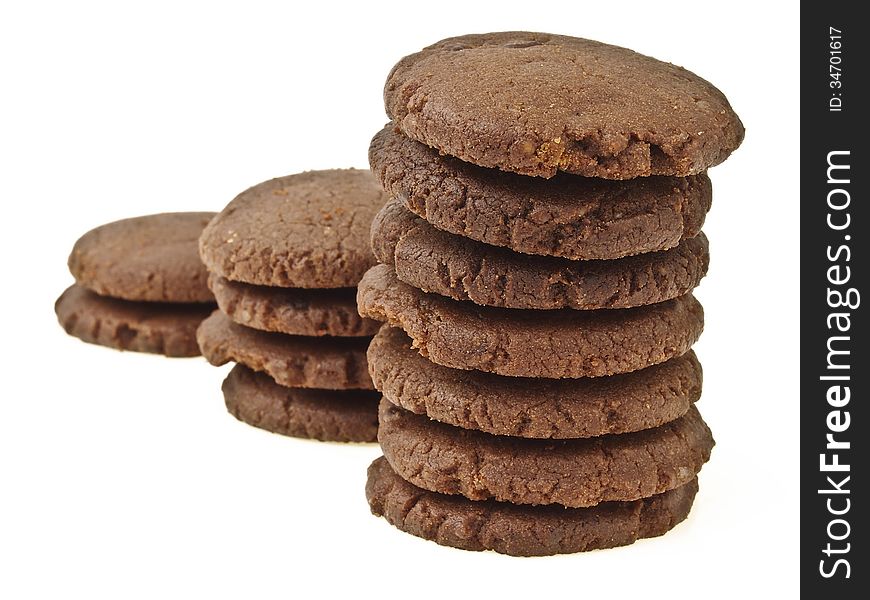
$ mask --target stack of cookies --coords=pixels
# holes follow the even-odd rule
[[[160,354],[172,357],[198,356],[200,352],[195,337],[197,326],[214,310],[214,299],[206,284],[207,273],[198,256],[197,239],[214,213],[191,212],[155,214],[112,222],[89,231],[76,242],[68,260],[69,268],[76,282],[56,300],[55,311],[60,323],[67,333],[88,342],[117,349]]]
[[[382,392],[379,439],[385,456],[370,465],[366,492],[372,511],[406,532],[450,546],[518,555],[543,555],[612,547],[663,534],[687,516],[698,488],[697,474],[710,455],[714,439],[694,405],[701,395],[701,368],[691,348],[703,329],[703,310],[691,292],[708,270],[708,242],[700,230],[712,199],[706,169],[724,160],[741,142],[744,129],[722,94],[708,82],[681,68],[624,49],[586,40],[536,33],[511,32],[449,38],[401,60],[390,73],[384,92],[390,124],[372,139],[370,165],[391,199],[372,223],[372,243],[378,264],[359,283],[358,302],[361,315],[388,323],[374,338],[367,355],[375,387]]]
[[[370,172],[350,169],[307,172],[271,180],[255,186],[237,196],[203,231],[199,247],[219,309],[203,322],[196,335],[203,355],[214,365],[237,362],[222,385],[227,409],[242,422],[280,434],[321,440],[366,442],[376,440],[378,396],[368,375],[365,351],[379,323],[359,316],[355,305],[356,286],[363,273],[375,263],[368,241],[371,220],[384,203],[384,194]]]

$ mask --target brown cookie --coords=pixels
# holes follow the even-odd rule
[[[637,432],[574,440],[543,440],[497,436],[450,426],[404,410],[383,399],[380,406],[378,439],[385,457],[399,476],[416,486],[435,492],[461,495],[471,500],[491,499],[518,504],[558,504],[575,508],[592,506],[606,501],[631,501],[665,492],[690,482],[709,458],[714,442],[711,433],[694,406],[682,417],[656,428]]]
[[[703,234],[683,241],[674,249],[611,260],[575,261],[561,258],[526,255],[488,245],[438,230],[403,207],[399,201],[391,200],[376,216],[372,225],[372,246],[377,260],[392,266],[400,280],[414,287],[458,300],[470,300],[480,305],[509,308],[550,310],[564,308],[586,310],[604,308],[626,308],[657,303],[684,295],[698,285],[706,273],[709,262],[707,239]]]
[[[691,294],[653,305],[628,309],[604,309],[593,311],[556,310],[542,311],[482,307],[423,292],[400,281],[388,265],[378,265],[369,271],[359,284],[358,303],[361,314],[404,329],[421,353],[440,365],[461,369],[474,369],[508,376],[563,378],[594,377],[629,372],[663,362],[688,351],[703,330],[703,309]]]
[[[231,361],[240,363],[254,370],[267,373],[279,384],[288,387],[317,388],[334,390],[353,389],[374,389],[368,374],[365,352],[370,338],[343,338],[294,336],[278,333],[260,331],[236,324],[218,309],[202,322],[196,333],[196,337],[203,355],[212,365],[219,366]]]
[[[259,286],[232,281],[214,274],[209,277],[209,285],[221,310],[237,323],[256,329],[306,336],[338,336],[343,337],[370,336],[377,332],[380,326],[380,322],[360,317],[356,307],[356,288],[315,289],[283,288]]]
[[[386,199],[381,187],[368,170],[340,170],[312,171],[270,180],[242,192],[210,223],[201,236],[199,247],[202,259],[210,270],[228,279],[258,285],[303,288],[338,288],[355,286],[363,274],[374,262],[369,243],[369,229],[371,221]]]
[[[448,38],[402,59],[389,74],[384,93],[387,114],[407,136],[468,162],[527,175],[551,177],[559,170],[590,177],[625,179],[651,175],[691,175],[724,161],[743,139],[744,127],[723,94],[710,83],[683,68],[621,48],[589,40],[540,33],[502,32]]]
[[[419,355],[411,346],[411,341],[401,330],[385,326],[373,339],[368,350],[368,366],[375,386],[392,403],[420,415],[461,428],[478,430],[497,435],[531,438],[571,439],[637,431],[652,428],[681,417],[701,395],[702,379],[701,366],[692,351],[663,363],[630,373],[600,378],[568,379],[542,379],[507,377],[474,371],[463,371],[440,366]]]
[[[64,291],[55,303],[55,311],[59,322],[67,333],[86,342],[123,350],[160,354],[171,357],[192,357],[200,354],[196,339],[196,331],[201,321],[209,315],[214,308],[213,304],[187,303],[136,302],[101,296],[77,284]]]
[[[700,231],[712,201],[712,188],[706,173],[687,177],[649,177],[623,181],[611,181],[560,174],[549,180],[536,179],[474,166],[438,152],[395,132],[391,123],[374,137],[368,152],[372,169],[390,195],[402,201],[408,209],[442,230],[496,246],[507,247],[519,252],[578,260],[610,259],[673,248],[683,239],[694,237]]]
[[[375,442],[377,434],[377,411],[379,396],[377,392],[362,390],[331,390],[292,388],[281,386],[267,375],[236,364],[223,382],[222,389],[228,411],[241,421],[268,431],[289,436],[327,441],[348,442]]]
[[[381,516],[400,530],[445,546],[477,551],[488,550],[515,556],[543,556],[586,551],[628,545],[640,539],[661,536],[687,517],[698,489],[697,479],[693,479],[686,484],[658,495],[630,502],[609,502],[586,508],[516,505],[492,501],[471,501],[463,497],[436,493],[421,489],[405,481],[395,473],[384,458],[380,457],[369,466],[366,487],[366,496],[373,514]]]
[[[75,244],[68,261],[69,269],[79,285],[105,296],[134,301],[179,302],[214,302],[207,285],[207,272],[198,256],[197,241],[203,229],[216,213],[191,212],[186,213],[164,213],[121,220],[97,227],[83,235]]]

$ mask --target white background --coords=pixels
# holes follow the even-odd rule
[[[784,598],[797,596],[798,518],[798,14],[794,3],[608,2],[446,2],[281,5],[157,2],[124,9],[116,2],[23,2],[0,9],[0,251],[2,259],[2,370],[0,426],[0,598],[307,597],[483,597],[727,598],[737,593]],[[330,445],[283,438],[242,425],[226,414],[219,387],[226,370],[209,367],[203,359],[171,360],[89,346],[63,334],[53,317],[53,300],[71,281],[64,262],[75,239],[93,226],[120,218],[159,211],[220,210],[238,191],[267,178],[313,168],[365,166],[368,140],[386,122],[380,91],[390,67],[402,56],[449,35],[507,29],[550,31],[609,41],[685,66],[720,86],[746,124],[747,140],[728,162],[711,171],[715,200],[706,225],[713,256],[711,271],[696,294],[706,307],[707,328],[696,348],[705,368],[705,393],[700,406],[718,441],[691,518],[666,537],[621,549],[541,559],[521,559],[447,549],[402,533],[369,514],[363,491],[366,466],[379,453],[376,447]]]

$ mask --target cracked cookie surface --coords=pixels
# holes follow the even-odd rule
[[[203,355],[211,364],[218,366],[234,361],[243,364],[253,370],[268,373],[278,384],[289,387],[332,389],[373,389],[367,366],[365,352],[370,338],[350,338],[291,336],[284,334],[251,329],[235,323],[218,309],[202,322],[195,335]]]
[[[384,90],[386,112],[404,134],[442,152],[474,164],[528,175],[551,177],[560,171],[607,179],[625,179],[653,175],[694,175],[725,160],[742,142],[745,129],[723,94],[713,85],[688,70],[626,49],[586,39],[531,32],[500,32],[447,38],[399,61],[389,74]]]
[[[369,245],[370,221],[386,200],[383,190],[368,170],[347,169],[304,172],[263,182],[241,193],[222,210],[203,232],[199,242],[200,256],[210,271],[228,279],[256,285],[303,288],[338,288],[355,286],[364,272],[375,263]]]
[[[207,286],[207,272],[197,253],[197,241],[204,228],[215,214],[206,212],[188,212],[184,213],[165,213],[125,219],[100,226],[84,234],[75,244],[68,260],[69,269],[78,284],[101,295],[132,301],[177,302],[214,302],[213,296]]]
[[[684,178],[657,176],[615,181],[561,174],[546,180],[481,168],[438,152],[395,131],[389,123],[370,143],[369,160],[373,171],[389,194],[398,199],[410,210],[442,230],[496,246],[506,247],[518,252],[580,260],[617,258],[675,247],[682,240],[699,234],[712,201],[712,185],[705,173]]]
[[[652,428],[681,417],[701,395],[702,368],[692,351],[661,364],[627,374],[600,378],[564,379],[516,378],[440,366],[419,355],[411,346],[411,341],[401,330],[385,326],[372,340],[367,353],[369,369],[375,386],[390,402],[417,414],[460,428],[477,430],[496,435],[551,439],[570,439],[636,431]]]
[[[714,442],[709,429],[693,405],[683,417],[656,428],[637,432],[574,440],[540,440],[499,436],[453,427],[404,410],[383,399],[380,405],[378,439],[385,457],[397,474],[410,483],[430,491],[463,496],[471,500],[494,500],[516,504],[557,504],[576,508],[592,506],[609,501],[631,501],[668,491],[690,482],[709,458]]]
[[[55,302],[55,311],[59,322],[67,333],[86,342],[122,350],[160,354],[171,357],[185,357],[198,356],[200,352],[196,339],[197,326],[215,309],[213,304],[191,303],[133,302],[99,295],[79,285],[72,285]]]
[[[587,508],[567,508],[560,506],[539,506],[517,505],[492,501],[471,501],[465,498],[427,491],[408,483],[395,473],[384,458],[380,457],[369,466],[366,487],[366,496],[372,513],[383,517],[398,529],[441,545],[475,551],[491,550],[514,556],[542,556],[610,548],[630,544],[640,539],[663,535],[687,517],[698,489],[697,478],[668,492],[631,502],[610,502]]]
[[[372,226],[372,245],[376,258],[381,262],[392,266],[401,281],[427,292],[432,292],[458,300],[470,300],[479,305],[508,308],[547,310],[565,308],[584,310],[604,308],[626,308],[658,303],[684,295],[698,285],[706,273],[709,263],[708,242],[703,233],[694,238],[684,240],[675,249],[612,260],[576,261],[560,258],[523,255],[504,248],[495,247],[438,230],[406,209],[398,200],[392,200],[375,216]]]
[[[635,371],[686,353],[700,335],[703,328],[703,309],[691,294],[656,304],[636,308],[581,311],[567,309],[542,311],[483,307],[423,292],[400,281],[388,265],[378,265],[367,272],[359,285],[357,298],[360,314],[402,328],[412,339],[419,352],[438,364],[459,369],[474,369],[508,376],[562,378],[595,377]]]
[[[268,375],[251,370],[243,365],[236,364],[223,382],[222,389],[228,411],[239,420],[256,427],[278,434],[324,441],[353,442],[375,442],[377,434],[377,411],[379,396],[376,392],[364,390],[334,390],[291,388],[279,385]]]
[[[237,323],[251,328],[294,335],[352,337],[373,335],[381,327],[379,322],[359,316],[356,305],[356,288],[312,289],[266,287],[231,281],[212,273],[209,278],[209,285],[221,310]]]

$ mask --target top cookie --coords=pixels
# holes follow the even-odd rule
[[[214,214],[206,212],[164,213],[121,220],[97,227],[83,235],[75,244],[68,261],[69,268],[77,283],[101,295],[134,301],[185,302],[214,302],[213,297],[207,285],[207,273],[197,253],[197,239]]]
[[[305,288],[334,288],[355,286],[367,269],[376,263],[369,244],[369,227],[374,216],[387,199],[370,171],[348,169],[313,171],[274,179],[257,185],[239,194],[207,227],[200,238],[200,254],[208,269],[230,280],[259,285]]]
[[[624,179],[652,175],[691,175],[723,161],[742,141],[745,129],[723,94],[710,83],[683,68],[622,48],[584,39],[540,33],[504,32],[450,37],[402,59],[389,74],[384,91],[386,111],[403,133],[443,152],[475,164],[528,175],[551,177],[560,171],[608,179]]]

